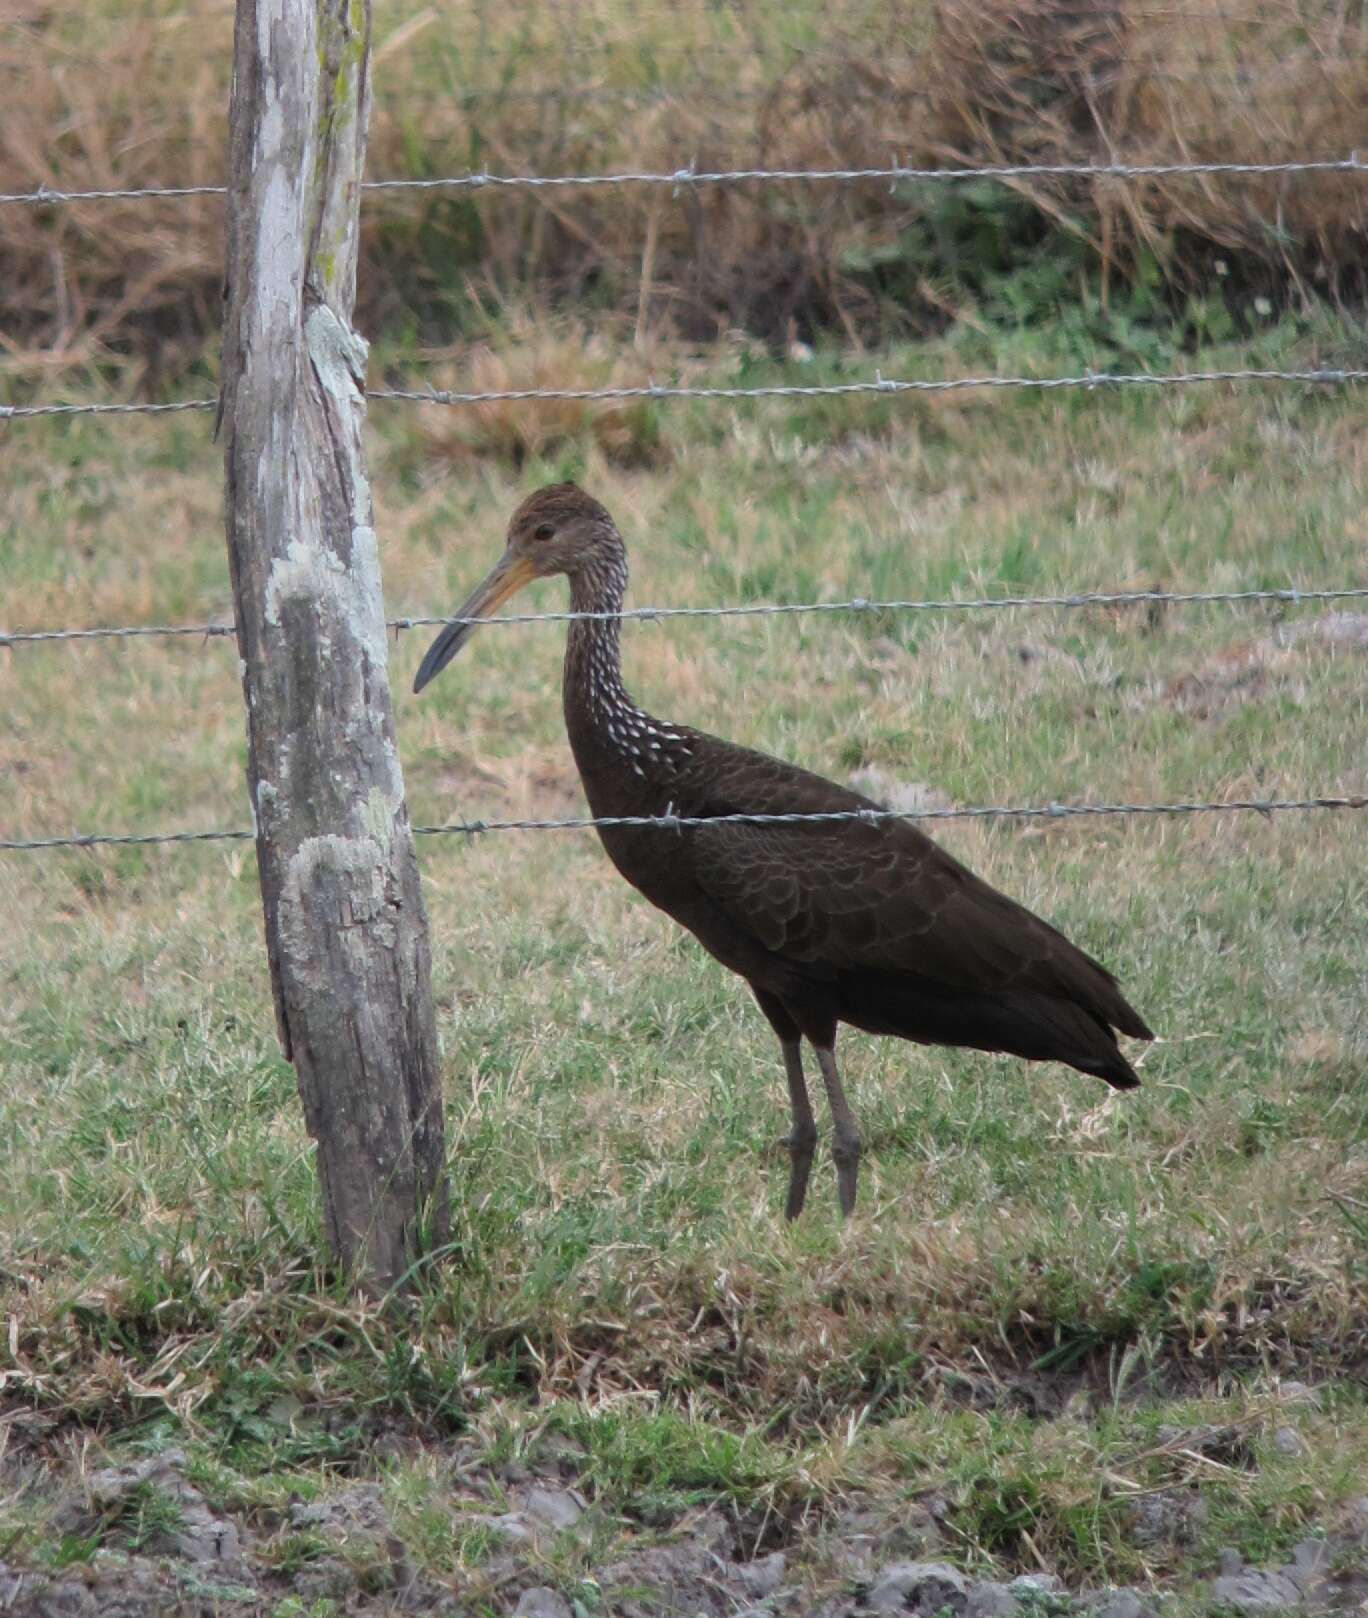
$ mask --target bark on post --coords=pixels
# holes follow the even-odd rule
[[[442,1120],[426,923],[395,740],[377,548],[362,443],[366,343],[351,329],[369,94],[370,0],[238,0],[230,129],[226,309],[220,414],[225,444],[225,508],[249,739],[249,786],[255,815],[267,945],[281,1043],[296,1069],[308,1129],[316,1141],[326,1235],[334,1256],[365,1285],[387,1289],[403,1276],[420,1249],[445,1237],[447,1216]]]

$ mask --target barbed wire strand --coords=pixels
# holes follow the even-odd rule
[[[924,167],[899,166],[834,169],[744,169],[701,171],[688,167],[671,171],[537,176],[476,173],[426,178],[394,178],[364,182],[362,190],[374,192],[480,189],[524,190],[637,186],[674,188],[755,183],[805,183],[812,184],[914,181],[955,182],[982,179],[1017,180],[1066,177],[1131,179],[1188,176],[1255,176],[1368,171],[1368,163],[1355,152],[1345,157],[1264,162],[1078,163]],[[226,195],[224,185],[117,188],[65,191],[42,186],[33,191],[0,194],[0,205],[44,205],[102,201]]]
[[[159,415],[216,409],[219,403],[217,399],[199,398],[162,403],[137,402],[15,406],[0,404],[0,422],[29,418],[92,415]]]
[[[828,384],[778,384],[746,388],[648,384],[591,388],[538,388],[465,392],[443,390],[367,389],[370,400],[454,406],[537,400],[562,401],[606,401],[636,399],[753,399],[799,397],[831,397],[864,394],[942,393],[973,389],[1013,389],[1041,391],[1078,388],[1188,386],[1202,384],[1279,382],[1343,386],[1368,381],[1368,370],[1339,368],[1295,370],[1247,369],[1177,373],[1089,373],[1059,377],[982,376],[921,380],[899,380],[876,375],[873,380]],[[202,398],[164,403],[99,403],[16,406],[0,405],[0,421],[43,417],[155,414],[217,409],[218,398]]]
[[[570,817],[547,819],[474,820],[414,827],[416,836],[461,835],[471,838],[487,833],[510,831],[551,831],[614,828],[651,828],[678,833],[687,828],[726,824],[781,826],[851,822],[874,824],[889,821],[1012,819],[1059,819],[1106,816],[1186,816],[1211,813],[1256,812],[1268,817],[1277,812],[1368,809],[1368,796],[1352,795],[1280,800],[1229,800],[1204,802],[1014,805],[995,805],[916,810],[868,809],[814,813],[737,813],[707,817],[664,815],[660,816]],[[24,851],[111,846],[141,846],[254,840],[255,832],[246,829],[144,834],[78,834],[62,837],[0,840],[0,851]]]
[[[422,391],[394,389],[369,390],[368,397],[377,400],[460,405],[532,400],[731,399],[790,397],[828,397],[866,394],[940,393],[981,388],[1040,390],[1118,386],[1185,386],[1203,383],[1286,382],[1344,384],[1368,381],[1368,370],[1332,369],[1283,370],[1248,369],[1178,373],[1086,373],[1082,375],[1046,378],[987,376],[917,380],[888,379],[877,373],[873,380],[827,384],[775,384],[750,388],[673,386],[654,384],[584,389],[545,388],[470,392],[443,390]]]
[[[418,628],[462,624],[518,625],[586,621],[655,622],[660,620],[804,615],[833,613],[944,612],[1004,609],[1081,609],[1091,607],[1269,602],[1291,605],[1337,600],[1368,598],[1368,586],[1321,589],[1276,588],[1235,591],[1179,591],[1149,590],[1007,597],[879,600],[859,598],[827,602],[767,603],[689,607],[636,607],[614,612],[569,611],[514,614],[472,619],[441,616],[412,616],[386,620],[386,629],[397,633]],[[75,628],[8,632],[0,630],[0,646],[150,637],[217,638],[235,635],[233,624],[209,623],[177,626],[157,625]]]

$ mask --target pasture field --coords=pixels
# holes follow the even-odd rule
[[[819,1157],[804,1219],[783,1225],[786,1111],[778,1048],[741,987],[619,882],[589,832],[423,838],[454,1187],[454,1250],[421,1272],[412,1304],[384,1311],[354,1300],[323,1271],[310,1147],[273,1029],[250,844],[0,855],[0,1433],[0,1561],[67,1579],[134,1567],[187,1510],[148,1481],[92,1517],[69,1503],[96,1466],[176,1447],[201,1502],[238,1522],[255,1570],[221,1610],[399,1610],[396,1567],[465,1611],[508,1611],[522,1584],[553,1585],[586,1614],[619,1611],[601,1569],[721,1513],[745,1552],[786,1550],[789,1583],[837,1606],[859,1587],[851,1523],[892,1556],[920,1521],[944,1559],[986,1576],[1051,1571],[1072,1590],[1154,1581],[1193,1611],[1222,1550],[1267,1565],[1322,1532],[1341,1558],[1368,1467],[1367,881],[1361,813],[946,824],[936,836],[1110,964],[1161,1040],[1137,1056],[1145,1087],[1121,1098],[1066,1070],[846,1035],[843,1061],[867,1145],[858,1216],[839,1224],[829,1159]],[[372,408],[372,474],[390,615],[449,611],[496,553],[511,506],[537,483],[573,474],[616,513],[634,562],[631,604],[684,605],[1152,588],[1204,590],[1368,584],[1364,402],[1357,391],[1212,387],[1117,390],[500,411]],[[916,783],[952,804],[1295,797],[1365,790],[1367,620],[1352,603],[677,620],[625,629],[627,682],[645,706],[885,793]],[[0,657],[0,823],[9,837],[246,825],[242,711],[231,642],[190,638],[11,648]],[[9,627],[222,621],[231,613],[209,416],[16,423],[0,439],[0,590]],[[562,627],[490,627],[420,700],[406,694],[427,631],[400,635],[392,657],[400,737],[414,822],[580,812],[557,696]],[[511,1554],[487,1516],[452,1514],[471,1492],[514,1491],[552,1455],[590,1504],[581,1525]],[[878,358],[887,376],[1069,369],[1049,334],[1012,338],[965,327]],[[619,373],[617,351],[543,320],[492,343],[481,374],[594,382]],[[749,384],[870,375],[870,358],[825,351],[780,363],[740,341],[709,360],[657,352],[658,374]],[[1362,332],[1326,318],[1272,324],[1257,342],[1190,355],[1192,365],[1338,363],[1362,350]],[[373,1483],[388,1530],[330,1539],[292,1508]],[[561,608],[558,581],[523,604]]]

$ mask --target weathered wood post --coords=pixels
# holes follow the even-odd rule
[[[225,509],[249,739],[248,781],[255,817],[266,935],[279,1035],[297,1074],[308,1129],[316,1141],[326,1234],[333,1254],[363,1285],[386,1289],[402,1278],[420,1249],[445,1237],[447,1212],[442,1119],[426,924],[395,739],[377,547],[362,445],[366,343],[351,329],[369,96],[370,0],[238,0],[230,125],[226,309],[220,409],[225,446]]]

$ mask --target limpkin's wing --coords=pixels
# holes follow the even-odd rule
[[[705,892],[770,951],[787,959],[833,970],[907,973],[954,988],[992,991],[1026,990],[1078,1001],[1099,1017],[1143,1038],[1148,1033],[1106,971],[1054,928],[983,881],[909,822],[760,825],[721,822],[695,829],[690,846],[696,879]],[[879,807],[854,792],[777,760],[725,744],[714,744],[702,813],[816,813]]]

